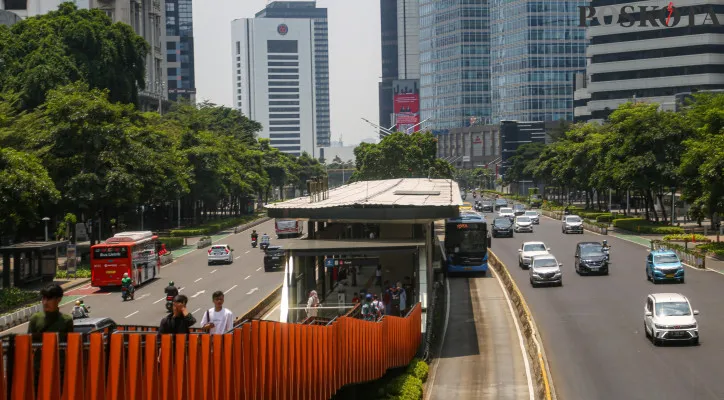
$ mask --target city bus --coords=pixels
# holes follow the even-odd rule
[[[290,219],[275,219],[275,231],[277,239],[285,236],[294,237],[300,237],[303,233],[303,221],[294,220]]]
[[[91,247],[91,286],[96,287],[109,287],[120,286],[124,273],[128,273],[132,279],[134,286],[140,285],[160,275],[160,260],[156,246],[158,237],[149,231],[141,232],[121,232],[108,239],[104,242]]]
[[[445,238],[446,266],[447,272],[481,272],[486,273],[488,269],[488,248],[490,241],[485,217],[481,214],[476,212],[463,211],[458,218],[447,219],[445,227]]]

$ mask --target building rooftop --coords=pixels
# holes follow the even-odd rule
[[[356,182],[329,190],[328,198],[313,202],[306,196],[279,203],[266,206],[270,217],[317,220],[354,220],[358,221],[371,220],[422,220],[458,217],[460,208],[463,204],[458,183],[448,179],[401,178],[396,179]]]

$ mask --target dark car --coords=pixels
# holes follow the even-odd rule
[[[579,242],[576,246],[574,268],[578,274],[587,273],[585,274],[596,273],[600,273],[606,275],[609,273],[609,265],[605,255],[603,252],[602,244],[598,242]]]
[[[265,272],[269,272],[274,270],[276,268],[283,268],[284,255],[284,251],[282,246],[271,246],[267,248],[264,257],[264,268]]]
[[[492,225],[492,238],[503,237],[507,237],[514,238],[514,227],[512,222],[509,218],[505,217],[501,217],[499,218],[495,218]]]
[[[79,333],[90,333],[101,330],[105,328],[110,328],[110,331],[114,331],[117,325],[112,319],[106,317],[96,318],[88,317],[90,318],[78,318],[73,321],[74,328],[74,332]]]
[[[486,200],[482,202],[482,211],[485,212],[493,212],[495,207],[494,202],[489,200]]]
[[[525,206],[522,204],[515,204],[513,207],[513,211],[515,216],[520,216],[525,214]]]
[[[497,199],[495,202],[495,210],[499,210],[499,209],[504,207],[508,207],[508,203],[506,199]]]

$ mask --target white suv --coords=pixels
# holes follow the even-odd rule
[[[531,263],[533,257],[540,255],[549,254],[550,250],[543,242],[537,241],[533,241],[529,242],[524,242],[518,250],[519,254],[519,266],[522,268],[527,268]]]
[[[558,263],[557,259],[551,254],[533,256],[529,272],[530,282],[533,287],[536,287],[541,284],[551,284],[559,286],[562,286],[562,273],[561,268],[562,264]]]
[[[232,264],[234,260],[233,253],[233,249],[229,245],[225,244],[219,244],[215,245],[212,245],[208,252],[208,266],[217,263],[221,263]]]
[[[499,209],[498,216],[501,217],[505,217],[509,218],[512,222],[515,217],[515,215],[513,209],[509,207],[504,207]]]
[[[698,322],[694,316],[699,314],[698,310],[693,310],[687,298],[681,294],[675,293],[657,293],[648,295],[645,306],[644,327],[646,337],[651,339],[654,345],[659,345],[665,341],[687,341],[694,345],[699,345],[699,337]]]

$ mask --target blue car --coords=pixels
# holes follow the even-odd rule
[[[662,281],[677,281],[681,283],[685,283],[685,274],[684,267],[679,258],[674,251],[668,250],[655,250],[650,252],[647,258],[646,271],[647,280],[651,280],[655,284],[656,284]]]

